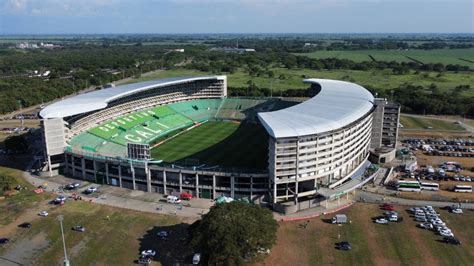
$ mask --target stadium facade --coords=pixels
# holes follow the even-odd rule
[[[341,81],[318,79],[304,79],[313,89],[319,91],[316,96],[293,106],[276,111],[264,112],[272,109],[261,109],[255,119],[268,131],[268,168],[260,171],[218,168],[184,167],[152,160],[139,160],[128,157],[126,143],[147,144],[177,130],[191,129],[208,119],[216,118],[223,104],[217,100],[227,98],[227,76],[200,77],[164,79],[119,86],[77,95],[51,104],[41,111],[45,161],[43,170],[48,176],[63,174],[84,180],[144,191],[168,194],[190,192],[196,197],[215,198],[222,194],[236,198],[247,197],[257,201],[271,203],[278,210],[290,213],[304,208],[298,203],[308,201],[316,202],[321,189],[334,189],[354,177],[354,173],[367,166],[372,135],[382,133],[373,129],[374,118],[377,114],[376,101],[370,92],[357,84]],[[192,115],[182,104],[193,107]],[[284,205],[301,206],[290,208],[279,208]],[[177,112],[171,114],[167,105]],[[228,115],[220,119],[234,119]]]

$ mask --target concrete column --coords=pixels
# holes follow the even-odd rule
[[[181,194],[182,192],[182,172],[179,172],[179,190]]]
[[[212,199],[215,199],[216,197],[216,178],[215,173],[212,177]]]
[[[97,183],[97,167],[96,162],[97,161],[93,160],[93,164],[94,178],[94,182]]]
[[[69,165],[67,159],[67,155],[68,154],[64,153],[64,173],[69,173]]]
[[[253,177],[250,177],[250,201],[253,197]]]
[[[132,186],[133,190],[136,190],[135,173],[134,169],[133,164],[130,164],[131,171],[132,175]]]
[[[76,171],[75,170],[75,158],[72,154],[71,157],[72,162],[71,160],[72,170],[72,174],[75,178]],[[48,157],[49,159],[49,156]]]
[[[195,184],[196,188],[195,186],[196,192],[196,197],[199,198],[199,177],[197,173],[195,175]]]
[[[118,167],[119,184],[119,187],[123,188],[122,187],[122,175],[121,164],[119,164]]]
[[[277,201],[277,185],[275,181],[273,184],[273,203],[276,203]]]
[[[230,181],[231,185],[231,197],[234,198],[235,188],[235,181],[234,176],[231,176],[230,179],[231,183]]]
[[[110,185],[109,169],[109,165],[106,161],[105,166],[106,180],[106,184]]]
[[[150,174],[151,170],[148,167],[147,163],[145,163],[145,168],[147,183],[147,192],[152,192],[151,181],[151,172]]]
[[[50,156],[46,156],[48,157],[48,164],[49,176],[51,177],[53,176],[52,169],[51,159]]]
[[[166,181],[166,172],[167,171],[163,170],[163,187],[165,196],[167,194]]]
[[[84,179],[86,178],[85,165],[85,159],[83,158],[81,158],[81,162],[82,174],[82,178]]]

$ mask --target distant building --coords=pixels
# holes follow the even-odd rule
[[[249,48],[241,48],[223,47],[213,47],[215,48],[211,48],[210,51],[216,51],[230,53],[240,53],[255,52],[255,49]]]
[[[21,42],[22,43],[18,43],[14,46],[18,49],[33,49],[44,48],[49,49],[60,48],[63,46],[53,44],[51,43],[39,43],[39,46],[37,43]]]

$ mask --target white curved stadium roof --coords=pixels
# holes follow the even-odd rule
[[[370,92],[361,86],[353,83],[343,81],[323,79],[305,79],[304,82],[318,84],[321,86],[321,91],[315,96],[304,102],[288,108],[272,112],[266,112],[258,114],[260,120],[270,135],[276,138],[280,138],[312,135],[324,132],[335,130],[351,124],[359,119],[373,108],[374,97]]]
[[[54,103],[47,106],[41,110],[40,115],[43,118],[61,118],[97,110],[107,107],[108,103],[114,100],[133,94],[150,89],[194,81],[214,79],[216,80],[225,79],[225,76],[206,76],[204,77],[188,77],[168,78],[130,84],[94,91],[74,96]]]

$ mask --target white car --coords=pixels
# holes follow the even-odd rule
[[[39,216],[46,217],[50,214],[46,211],[41,211],[39,214]]]
[[[152,250],[143,250],[141,253],[142,256],[146,256],[151,257],[149,256],[154,257],[156,255],[156,251]]]
[[[97,191],[97,187],[90,187],[85,191],[88,195],[89,194],[93,193]]]
[[[431,222],[434,226],[441,225],[445,226],[446,224],[444,222],[440,221],[433,221],[435,222]]]
[[[453,237],[454,235],[452,232],[448,231],[441,231],[440,234],[441,236],[448,237]]]
[[[375,222],[375,223],[380,224],[388,224],[388,220],[384,218],[378,218],[380,219],[376,219]]]
[[[454,208],[453,210],[452,208],[452,213],[458,214],[462,214],[463,212],[461,208]]]
[[[159,231],[157,234],[159,237],[164,238],[168,237],[168,232],[166,231]]]
[[[427,229],[433,229],[433,225],[429,223],[422,223],[418,225],[420,228]]]
[[[193,261],[192,259],[193,265],[198,265],[200,262],[201,258],[201,254],[199,253],[195,253],[193,256]]]

